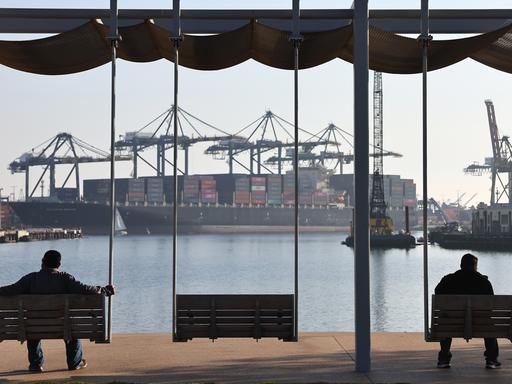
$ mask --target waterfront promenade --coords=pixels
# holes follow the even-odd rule
[[[439,370],[435,368],[438,343],[424,343],[421,333],[375,333],[372,339],[373,359],[372,372],[366,375],[354,372],[354,333],[302,333],[298,343],[285,343],[274,340],[259,341],[235,339],[212,342],[207,340],[196,340],[186,343],[172,343],[169,334],[115,334],[112,345],[100,345],[84,342],[85,356],[90,366],[82,371],[68,372],[65,368],[64,344],[60,341],[44,341],[44,348],[46,355],[45,374],[28,374],[25,370],[27,366],[25,345],[14,342],[0,342],[0,382],[79,381],[102,383],[114,381],[132,383],[197,383],[201,382],[220,383],[259,383],[263,382],[290,383],[299,382],[354,383],[510,383],[512,372],[512,348],[508,340],[500,340],[502,370],[484,370],[482,339],[469,342],[455,340],[453,364],[451,370]]]

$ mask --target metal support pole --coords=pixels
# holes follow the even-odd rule
[[[135,142],[132,148],[133,158],[133,178],[137,178],[138,177],[137,173],[138,167],[138,153],[137,140],[135,137],[134,140]]]
[[[29,200],[30,190],[29,192],[30,185],[29,181],[30,179],[29,170],[30,168],[28,164],[27,164],[26,168],[25,177],[25,201],[27,201]]]
[[[354,5],[354,19],[353,24],[354,46],[354,160],[355,211],[354,226],[355,284],[355,330],[356,368],[357,372],[369,372],[371,365],[370,301],[369,234],[369,201],[368,197],[369,185],[368,177],[369,173],[369,69],[368,46],[368,0],[355,0]]]
[[[160,141],[157,145],[157,160],[156,164],[157,168],[156,172],[158,177],[161,176],[161,162],[162,164],[161,157],[161,143]]]
[[[231,141],[231,139],[229,143],[228,156],[229,174],[233,174],[233,145]]]
[[[299,136],[299,110],[298,99],[299,95],[298,91],[299,57],[299,50],[302,39],[300,32],[300,0],[293,0],[293,30],[291,40],[294,47],[294,157],[293,161],[294,173],[294,246],[294,340],[298,340],[298,324],[299,320],[298,316],[299,290],[298,280],[299,266],[299,180],[298,154]]]
[[[254,173],[253,163],[254,159],[254,152],[253,148],[250,148],[250,174],[253,175]]]
[[[256,157],[257,155],[257,174],[260,175],[261,175],[261,148],[259,144],[258,144],[257,148],[257,152]]]
[[[184,174],[187,175],[189,174],[189,148],[187,144],[184,148],[184,159],[185,163],[184,170]]]
[[[172,325],[173,335],[173,341],[176,341],[177,336],[176,332],[177,328],[177,308],[176,304],[177,284],[177,236],[178,214],[178,206],[177,202],[178,190],[178,106],[178,97],[179,53],[179,47],[182,40],[181,31],[181,21],[180,0],[173,0],[173,11],[174,21],[171,39],[173,45],[175,57],[174,64],[174,82],[173,125],[173,223],[172,262],[172,287],[173,309]]]
[[[50,161],[49,173],[50,179],[50,197],[53,197],[55,194],[55,186],[56,182],[55,175],[55,164],[53,158]]]
[[[278,174],[281,175],[282,173],[282,148],[280,145],[278,148]]]
[[[77,161],[75,164],[75,178],[77,193],[77,199],[80,200],[81,189],[80,182],[79,168],[79,164]]]
[[[114,247],[115,225],[116,208],[115,199],[115,147],[116,131],[115,127],[116,107],[116,81],[116,51],[119,39],[118,32],[118,13],[117,0],[110,0],[110,17],[111,21],[109,38],[111,45],[111,119],[110,152],[110,223],[109,246],[109,276],[108,281],[109,285],[114,285]],[[107,340],[110,343],[112,339],[112,296],[108,296],[108,317]]]
[[[428,110],[427,95],[428,48],[431,37],[429,34],[429,4],[428,0],[421,0],[421,35],[419,39],[422,45],[422,67],[423,71],[422,76],[422,168],[423,198],[423,237],[424,241],[423,246],[423,268],[424,290],[424,335],[426,341],[429,337],[429,307],[428,262],[428,242],[427,219],[428,183],[428,134],[427,114]]]

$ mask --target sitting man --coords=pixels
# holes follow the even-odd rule
[[[444,276],[435,289],[435,295],[494,295],[492,284],[488,280],[487,276],[480,274],[477,270],[477,266],[478,260],[476,256],[468,253],[463,256],[461,260],[461,269],[451,274]],[[498,344],[496,338],[485,338],[485,348],[486,368],[493,369],[498,369],[502,364],[497,360],[499,352]],[[439,351],[437,368],[450,368],[450,362],[452,355],[450,350],[452,339],[448,338],[441,341],[441,351]]]
[[[109,296],[114,294],[114,286],[108,286],[103,287],[86,285],[78,281],[71,275],[65,272],[59,271],[61,263],[61,255],[58,251],[50,250],[44,254],[42,261],[42,267],[40,271],[27,274],[14,284],[8,286],[0,287],[0,296],[5,296],[25,294],[85,294],[89,295],[102,294]],[[73,370],[83,369],[88,365],[83,357],[83,353],[80,340],[72,340],[66,341],[66,350],[68,369]],[[44,358],[40,340],[27,340],[28,358],[30,363],[29,370],[35,372],[43,372],[43,368]]]

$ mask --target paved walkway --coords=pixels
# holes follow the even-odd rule
[[[27,374],[26,350],[24,345],[14,342],[0,342],[0,382],[19,382],[51,380],[101,382],[118,381],[134,383],[176,383],[209,382],[244,383],[279,382],[370,383],[512,383],[512,348],[507,340],[501,340],[501,360],[504,366],[501,370],[485,370],[483,364],[483,343],[480,339],[468,343],[459,340],[454,343],[454,356],[451,370],[439,370],[435,368],[437,343],[424,343],[421,333],[375,333],[372,340],[373,356],[372,372],[367,375],[357,374],[354,369],[354,333],[303,333],[298,343],[286,343],[273,340],[260,341],[227,339],[218,341],[196,340],[186,343],[172,343],[168,334],[116,334],[111,345],[96,345],[85,341],[84,346],[89,366],[86,370],[70,372],[65,369],[64,344],[60,341],[46,341],[43,346],[46,353],[45,374]]]

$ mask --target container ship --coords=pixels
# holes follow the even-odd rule
[[[294,196],[294,173],[281,175],[270,174],[256,175],[239,174],[189,175],[178,177],[178,229],[180,233],[247,232],[293,232]],[[83,196],[79,197],[77,191],[71,188],[55,191],[56,197],[9,203],[21,223],[28,227],[81,227],[84,234],[107,234],[109,230],[110,208],[108,204],[110,193],[110,181],[106,179],[83,180]],[[299,223],[302,231],[348,231],[352,218],[351,198],[353,194],[353,175],[326,175],[317,168],[300,168],[299,173]],[[116,206],[118,214],[117,227],[125,225],[127,234],[171,234],[172,225],[173,178],[169,176],[115,179]],[[397,204],[389,209],[398,226],[403,225],[403,206],[412,202],[410,196],[415,196],[415,184],[410,180],[391,175],[387,180],[388,192],[393,195],[392,201]]]

